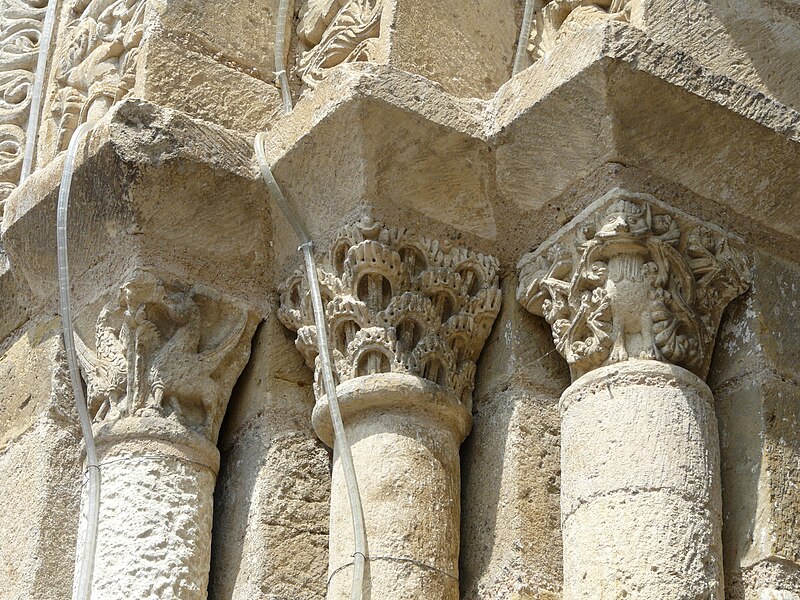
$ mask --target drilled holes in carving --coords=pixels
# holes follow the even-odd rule
[[[379,273],[371,272],[363,274],[359,281],[357,287],[357,297],[366,304],[371,311],[379,312],[387,308],[393,296],[392,287],[390,281]]]
[[[345,321],[340,324],[335,334],[335,347],[343,356],[347,351],[348,345],[355,339],[356,335],[361,329],[359,325],[353,321]]]
[[[404,263],[408,272],[412,279],[417,277],[421,272],[427,268],[427,263],[422,252],[418,249],[411,246],[405,246],[399,250],[399,254],[403,263]]]
[[[396,328],[398,344],[403,352],[411,352],[417,346],[423,335],[423,328],[418,322],[411,318],[406,318],[401,321]]]
[[[422,376],[426,379],[442,386],[446,385],[447,381],[447,371],[441,360],[435,357],[430,357],[425,363],[423,369]]]
[[[346,256],[347,258],[347,253],[351,246],[351,243],[347,240],[341,240],[334,248],[332,252],[332,265],[337,276],[340,277],[344,274]]]
[[[457,271],[457,272],[461,278],[462,284],[462,292],[471,297],[475,297],[482,288],[483,286],[483,282],[477,271],[471,267],[466,267]]]
[[[451,294],[445,291],[441,291],[434,294],[431,299],[435,310],[442,323],[446,322],[454,313],[456,303]]]
[[[378,374],[383,373],[387,373],[391,371],[390,358],[382,351],[378,349],[371,349],[362,353],[359,358],[355,373],[356,377]]]

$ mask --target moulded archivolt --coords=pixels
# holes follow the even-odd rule
[[[326,256],[320,258],[318,268],[336,377],[340,383],[361,376],[382,373],[406,373],[429,380],[451,391],[466,405],[470,407],[475,363],[500,307],[497,260],[492,257],[410,234],[407,230],[364,222],[345,227],[336,235]],[[316,335],[308,287],[302,272],[297,272],[281,289],[280,317],[286,326],[298,332],[296,344],[311,367],[318,367]],[[317,372],[317,398],[323,396]]]
[[[692,218],[661,203],[651,196],[617,189],[606,195],[519,263],[520,279],[516,297],[528,310],[544,317],[551,326],[556,347],[569,363],[574,379],[599,366],[634,359],[650,359],[671,362],[704,377],[722,311],[728,303],[748,287],[750,277],[747,257],[719,228]]]
[[[2,221],[2,203],[16,188],[20,177],[26,142],[26,130],[30,114],[33,87],[38,59],[40,37],[48,0],[0,0],[0,221]]]

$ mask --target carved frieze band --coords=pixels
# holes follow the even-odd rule
[[[379,373],[407,373],[432,381],[453,392],[468,408],[471,404],[476,360],[482,349],[500,306],[498,263],[493,257],[455,247],[377,223],[361,223],[343,229],[336,237],[327,255],[319,257],[318,268],[336,377],[339,383],[361,376]],[[280,318],[287,327],[298,332],[296,344],[311,367],[317,367],[317,398],[325,394],[321,391],[314,321],[308,287],[302,272],[297,272],[281,289]]]
[[[72,13],[73,20],[70,24],[63,43],[59,45],[54,64],[55,90],[50,105],[57,138],[55,143],[57,151],[65,149],[73,132],[81,122],[100,119],[114,104],[130,94],[134,84],[137,60],[144,29],[144,15],[147,0],[73,0]]]
[[[380,35],[380,27],[383,8],[383,0],[310,0],[298,26],[298,34],[302,49],[298,67],[303,82],[313,88],[323,79],[329,70],[341,64],[362,61],[374,60],[377,40]]]
[[[533,61],[537,60],[554,49],[561,39],[571,33],[585,28],[600,21],[612,21],[628,22],[630,18],[630,0],[546,0],[535,16],[535,25],[532,29],[529,48]]]
[[[721,313],[729,302],[749,286],[749,265],[744,253],[717,227],[696,220],[659,202],[651,196],[617,189],[609,193],[519,263],[520,280],[517,295],[519,301],[532,313],[543,316],[551,326],[557,350],[567,359],[574,379],[597,367],[631,359],[650,359],[670,362],[705,377]]]
[[[39,44],[45,12],[48,4],[47,0],[0,0],[0,220],[2,220],[2,204],[18,185],[25,151],[27,126],[30,115],[32,95],[39,50]]]
[[[113,298],[102,307],[96,320],[93,339],[76,335],[76,346],[87,385],[87,399],[96,424],[105,424],[129,417],[147,417],[170,420],[180,426],[203,435],[214,445],[233,385],[248,359],[251,339],[256,323],[254,315],[245,304],[200,285],[189,287],[166,282],[151,273],[138,272],[121,286]]]

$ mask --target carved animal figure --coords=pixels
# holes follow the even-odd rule
[[[225,393],[213,374],[240,341],[247,323],[247,314],[243,311],[238,322],[234,323],[225,339],[215,347],[205,351],[200,352],[201,332],[201,321],[200,312],[195,302],[189,298],[184,298],[182,302],[168,307],[170,318],[179,325],[174,334],[153,354],[148,371],[149,395],[144,413],[152,411],[161,416],[167,411],[185,425],[194,428],[207,435],[217,431],[224,409],[222,405]]]

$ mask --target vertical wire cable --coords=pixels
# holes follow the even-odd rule
[[[59,0],[49,0],[46,11],[39,42],[39,49],[28,121],[26,132],[26,143],[24,156],[19,183],[23,183],[31,173],[39,128],[42,98],[46,69],[49,61],[51,41],[56,19],[56,10]]]
[[[528,43],[530,36],[533,18],[535,0],[526,0],[526,4],[524,10],[523,19],[520,31],[512,73],[512,77],[526,68],[526,58]]]
[[[256,135],[254,144],[256,156],[261,170],[262,176],[272,197],[285,216],[300,240],[309,284],[316,328],[317,348],[320,359],[324,387],[329,406],[334,433],[334,445],[341,462],[347,489],[354,535],[354,564],[351,595],[351,600],[361,600],[363,591],[367,553],[367,543],[365,519],[351,450],[343,424],[331,363],[326,323],[312,245],[302,224],[292,210],[276,181],[267,161],[264,146],[267,134],[262,132]]]
[[[84,541],[81,547],[81,555],[78,560],[79,568],[78,578],[73,589],[73,600],[90,600],[99,525],[100,474],[91,422],[80,376],[74,340],[73,320],[70,293],[70,280],[67,242],[68,238],[67,222],[69,200],[77,150],[86,133],[90,130],[93,124],[84,123],[75,130],[68,146],[59,189],[57,212],[57,250],[60,310],[65,348],[72,387],[86,449],[87,483]]]

